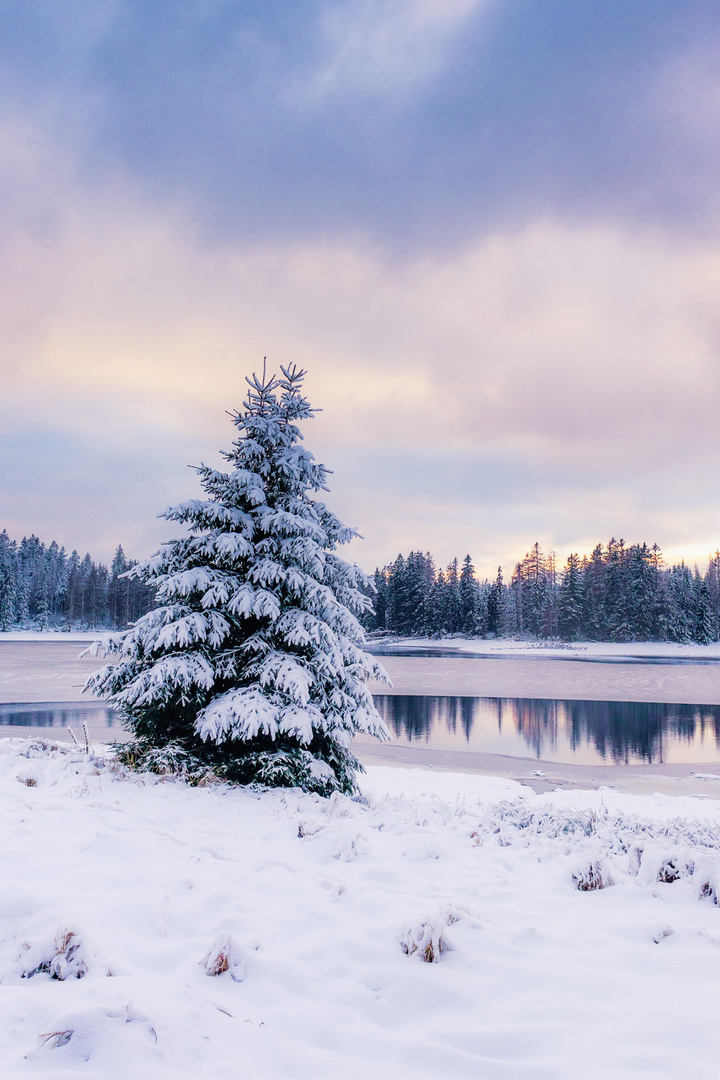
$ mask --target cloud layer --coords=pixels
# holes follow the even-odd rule
[[[332,505],[366,535],[355,556],[369,567],[411,547],[430,548],[443,560],[470,550],[485,573],[522,555],[536,538],[562,553],[614,535],[659,542],[670,554],[701,558],[720,541],[716,445],[720,262],[717,126],[720,74],[713,49],[720,25],[714,5],[656,3],[539,4],[495,0],[282,4],[107,3],[7,4],[0,15],[0,359],[3,379],[0,502],[4,524],[16,535],[32,530],[108,556],[117,541],[141,556],[168,531],[153,515],[197,486],[186,465],[212,459],[233,435],[224,410],[240,405],[244,375],[263,359],[307,365],[310,396],[324,410],[306,433],[309,447],[335,471]]]

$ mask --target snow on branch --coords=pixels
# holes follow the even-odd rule
[[[195,724],[195,729],[200,738],[206,741],[220,742],[229,738],[251,740],[262,734],[269,735],[272,739],[277,735],[278,727],[279,707],[269,699],[259,686],[253,685],[239,689],[230,691],[214,700],[211,704],[198,714]]]

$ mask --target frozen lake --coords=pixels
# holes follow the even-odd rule
[[[91,636],[84,641],[65,641],[60,634],[56,639],[46,643],[20,640],[0,640],[0,703],[21,703],[77,701],[82,696],[82,689],[88,676],[101,665],[96,658],[80,658],[80,653],[92,640]]]
[[[466,648],[429,646],[406,649],[396,646],[379,656],[393,682],[392,689],[375,683],[373,693],[383,694],[605,701],[720,705],[720,646],[651,646],[615,646],[604,647],[615,651],[566,651],[540,649],[499,641],[467,643]],[[86,678],[102,663],[92,657],[80,657],[83,647],[93,639],[67,640],[60,634],[50,641],[12,640],[0,635],[0,703],[79,701]]]
[[[394,683],[390,690],[379,684],[373,684],[373,692],[390,694],[597,701],[673,703],[677,704],[720,705],[720,660],[713,652],[663,655],[656,656],[610,655],[601,653],[575,654],[554,650],[494,651],[480,656],[451,647],[445,651],[438,647],[403,649],[394,647],[392,652],[374,650]]]

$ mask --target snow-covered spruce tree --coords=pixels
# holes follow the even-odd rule
[[[356,616],[369,607],[367,576],[334,553],[337,546],[358,535],[312,496],[325,488],[328,470],[299,445],[302,436],[295,423],[315,414],[300,391],[305,372],[292,368],[282,370],[282,377],[251,377],[243,412],[232,415],[239,436],[225,457],[231,468],[227,473],[203,466],[197,468],[206,497],[165,510],[164,518],[185,524],[190,535],[164,544],[151,559],[128,572],[156,589],[158,606],[125,631],[94,644],[92,654],[120,658],[91,676],[86,687],[112,703],[135,738],[135,753],[151,758],[167,747],[170,754],[185,754],[236,782],[298,787],[325,795],[354,790],[356,772],[361,768],[348,745],[354,733],[368,733],[383,739],[389,736],[364,682],[371,678],[388,681],[382,667],[363,650],[365,636]]]

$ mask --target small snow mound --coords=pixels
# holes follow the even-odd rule
[[[572,874],[572,879],[578,891],[595,891],[603,889],[614,884],[613,880],[604,862],[599,859],[594,859],[582,867],[575,870]]]
[[[682,878],[691,876],[694,869],[694,864],[692,860],[687,860],[677,857],[670,857],[663,862],[658,872],[657,877],[658,882],[667,883],[672,883]]]
[[[715,905],[720,906],[720,867],[715,859],[707,856],[698,858],[692,879],[699,899],[710,899]]]
[[[718,897],[717,886],[713,880],[705,880],[700,883],[698,890],[699,898],[705,899],[709,899],[716,905],[720,904]]]
[[[648,841],[644,846],[637,849],[638,854],[631,859],[631,870],[637,873],[639,883],[650,887],[656,883],[671,884],[679,880],[692,877],[695,869],[695,859],[692,853],[684,847],[678,847],[671,851],[663,844],[658,844]]]
[[[82,939],[75,931],[65,928],[55,934],[52,944],[46,939],[33,944],[23,941],[20,946],[16,973],[25,980],[42,973],[50,975],[51,979],[63,981],[69,978],[81,979],[89,972],[89,966],[85,959]]]
[[[449,906],[444,908],[434,916],[419,923],[405,931],[400,938],[400,944],[403,951],[406,955],[418,955],[423,962],[430,963],[438,963],[441,955],[452,948],[445,935],[448,926],[462,918],[462,912]]]
[[[673,928],[667,924],[662,924],[657,926],[653,934],[653,939],[655,943],[659,943],[674,933]]]
[[[230,934],[216,939],[207,955],[201,961],[208,976],[215,977],[228,972],[233,980],[237,982],[243,981],[245,974],[246,961],[244,952],[234,941]]]
[[[3,748],[19,756],[29,759],[43,757],[58,753],[65,754],[71,753],[74,748],[67,745],[62,745],[47,739],[38,737],[27,739],[11,739],[3,740],[7,745]]]
[[[158,1041],[157,1033],[147,1017],[135,1013],[130,1003],[126,1007],[118,1009],[99,1007],[60,1017],[37,1036],[37,1046],[24,1056],[29,1060],[58,1052],[57,1064],[61,1066],[83,1065],[92,1060],[101,1075],[108,1075],[108,1071],[121,1055],[127,1068],[127,1075],[139,1075],[138,1070],[148,1065],[148,1056],[153,1054]],[[79,1075],[74,1069],[72,1075]]]
[[[369,849],[367,840],[365,836],[359,833],[354,836],[345,835],[341,835],[333,839],[332,845],[332,858],[341,862],[349,862],[360,856],[367,855]]]

